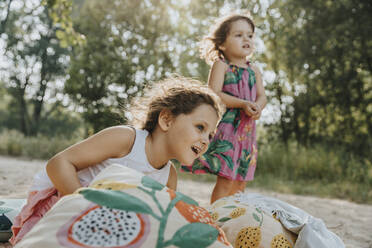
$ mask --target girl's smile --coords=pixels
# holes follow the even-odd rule
[[[170,123],[169,129],[167,131],[167,137],[169,149],[171,157],[177,159],[183,164],[192,164],[194,160],[202,155],[207,149],[209,144],[209,140],[213,135],[218,121],[218,117],[214,109],[210,105],[202,104],[196,108],[189,114],[181,114],[174,118]]]

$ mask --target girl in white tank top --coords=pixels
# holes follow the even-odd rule
[[[212,136],[222,112],[218,97],[206,86],[197,81],[179,77],[167,79],[155,84],[150,88],[146,88],[142,99],[134,99],[132,113],[135,118],[133,122],[139,129],[123,126],[110,127],[74,145],[59,153],[49,160],[45,170],[37,175],[28,197],[27,203],[15,220],[12,227],[13,236],[10,241],[13,245],[19,241],[58,200],[61,196],[72,193],[82,186],[87,186],[102,169],[114,163],[133,168],[151,177],[170,188],[176,190],[177,180],[176,168],[168,161],[175,159],[186,165],[192,164],[194,160],[202,155],[208,148],[209,140]]]

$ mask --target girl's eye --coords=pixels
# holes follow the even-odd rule
[[[198,130],[199,129],[201,131],[205,130],[204,129],[204,126],[202,125],[198,125],[196,126]]]
[[[236,37],[241,37],[243,35],[239,34],[236,34]]]

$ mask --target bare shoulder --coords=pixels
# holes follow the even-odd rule
[[[104,132],[109,133],[116,134],[133,135],[134,137],[135,133],[135,129],[131,127],[124,125],[117,125],[119,126],[114,126],[106,128],[99,132]]]
[[[171,161],[170,166],[169,176],[168,178],[167,187],[174,190],[177,190],[177,180],[178,182],[177,176],[177,172],[175,167]]]
[[[212,69],[216,69],[226,71],[228,69],[228,65],[223,61],[222,60],[218,60],[214,62],[212,66]]]
[[[103,130],[96,134],[98,136],[104,136],[103,143],[108,142],[112,145],[117,146],[119,151],[122,151],[122,154],[118,154],[120,157],[125,155],[130,152],[134,143],[136,134],[135,129],[131,127],[122,125],[120,126],[115,126],[107,128]]]
[[[255,73],[255,74],[260,76],[261,74],[261,72],[259,68],[256,64],[252,63],[251,62],[250,66]]]

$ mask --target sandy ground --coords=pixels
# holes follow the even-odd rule
[[[341,237],[347,248],[372,248],[372,205],[364,205],[336,199],[329,199],[306,196],[280,194],[273,192],[257,190],[250,190],[248,187],[247,191],[252,192],[259,193],[280,199],[304,210],[315,217],[323,219],[329,229]],[[44,166],[45,161],[21,159],[0,156],[0,198],[25,198],[34,174]],[[180,180],[178,187],[179,191],[190,196],[199,202],[201,206],[208,206],[210,195],[214,184],[197,182],[188,180]],[[8,243],[0,244],[0,248],[11,247]]]

